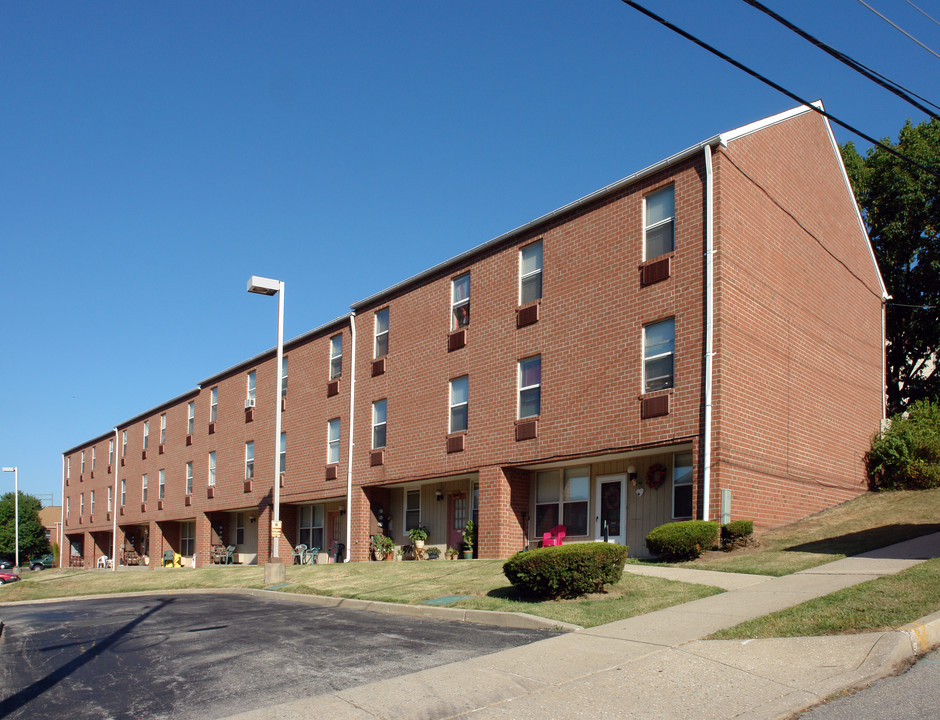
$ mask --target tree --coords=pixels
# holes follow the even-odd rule
[[[888,292],[892,297],[886,307],[886,380],[889,414],[898,412],[919,399],[940,400],[940,371],[938,367],[940,343],[940,207],[937,176],[916,167],[880,148],[869,149],[864,159],[849,141],[840,150]],[[914,126],[909,120],[900,131],[897,145],[886,143],[926,167],[940,169],[940,121],[934,119]]]
[[[49,546],[46,540],[44,528],[39,517],[41,503],[36,497],[19,492],[19,539],[20,561],[28,560],[30,557],[48,552]],[[0,499],[0,556],[13,560],[15,553],[15,501],[13,492],[7,492]]]

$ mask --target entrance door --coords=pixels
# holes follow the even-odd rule
[[[625,514],[626,506],[625,483],[626,479],[625,475],[612,475],[597,477],[595,536],[597,540],[602,541],[606,538],[609,543],[625,544]]]
[[[336,545],[343,542],[343,526],[341,516],[339,511],[332,511],[327,514],[327,524],[329,536],[328,539],[328,544],[324,551],[329,552],[328,562],[334,562],[337,549]]]
[[[448,501],[448,529],[447,542],[448,546],[459,550],[463,540],[463,531],[466,525],[468,518],[468,506],[466,493],[450,493]]]

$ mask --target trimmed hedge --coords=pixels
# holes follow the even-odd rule
[[[715,546],[718,540],[719,532],[718,523],[713,521],[691,520],[670,523],[657,527],[647,535],[645,539],[648,549],[654,554],[677,560],[696,559],[703,552]]]
[[[748,539],[753,533],[753,521],[747,520],[741,520],[737,521],[733,521],[722,526],[720,535],[721,539],[721,544],[723,548],[732,548],[739,544],[746,543]]]
[[[546,598],[571,598],[589,593],[602,591],[605,584],[616,583],[621,579],[628,552],[627,546],[595,542],[554,546],[522,551],[509,558],[504,564],[503,571],[511,583],[530,594]]]

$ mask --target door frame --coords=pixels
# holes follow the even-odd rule
[[[626,482],[627,474],[619,473],[609,475],[597,476],[595,484],[595,514],[594,533],[596,541],[603,541],[603,532],[600,515],[601,503],[601,488],[606,483],[619,481],[621,490],[620,525],[621,533],[615,536],[609,534],[608,543],[626,544],[626,507],[627,503]]]

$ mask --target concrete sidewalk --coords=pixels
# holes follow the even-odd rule
[[[728,592],[634,618],[563,635],[521,647],[392,679],[233,716],[239,720],[258,720],[275,716],[286,720],[312,717],[413,719],[422,718],[673,718],[767,720],[782,718],[833,693],[889,674],[898,663],[940,642],[940,612],[897,631],[843,636],[760,640],[709,641],[700,639],[714,632],[880,576],[896,573],[928,558],[940,556],[940,532],[780,578],[755,576],[724,582],[733,586]],[[715,573],[673,568],[648,568],[669,579],[712,584]]]

